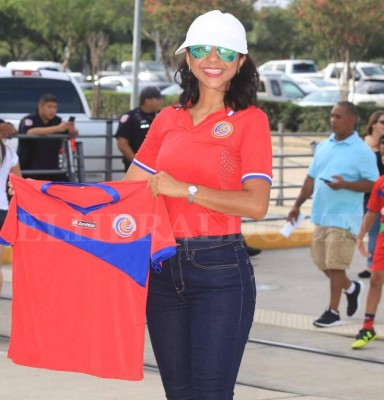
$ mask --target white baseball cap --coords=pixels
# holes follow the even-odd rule
[[[184,42],[175,52],[176,55],[180,54],[186,51],[186,48],[195,45],[208,45],[224,47],[242,54],[248,54],[246,35],[244,27],[238,19],[229,13],[223,13],[218,10],[214,10],[203,14],[195,19],[189,28]]]

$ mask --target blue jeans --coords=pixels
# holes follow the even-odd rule
[[[256,299],[256,287],[253,267],[250,261],[241,235],[182,239],[178,240],[177,252],[175,256],[163,263],[163,270],[160,274],[151,270],[147,308],[147,322],[153,348],[167,398],[171,400],[228,400],[232,399],[236,379],[254,315]]]

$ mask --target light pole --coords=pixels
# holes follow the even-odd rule
[[[142,7],[141,0],[135,0],[134,20],[133,43],[133,71],[133,79],[132,83],[133,83],[130,101],[130,108],[133,109],[138,106],[138,83],[139,65],[141,54],[141,9]]]

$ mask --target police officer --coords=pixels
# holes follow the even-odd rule
[[[117,143],[119,149],[123,155],[123,162],[126,170],[127,170],[136,153],[143,142],[150,126],[158,111],[161,109],[163,96],[161,94],[159,88],[152,86],[148,86],[143,89],[140,94],[140,106],[121,116],[119,121],[119,125],[116,133]]]
[[[17,153],[19,157],[21,169],[26,173],[26,177],[34,179],[39,179],[53,181],[67,181],[67,174],[51,174],[47,173],[37,174],[31,174],[26,171],[31,170],[59,170],[59,153],[63,143],[63,139],[46,139],[24,140],[20,139],[18,145]],[[68,133],[72,135],[77,135],[78,131],[73,121],[64,121],[57,115],[58,105],[58,100],[56,96],[49,93],[45,93],[40,96],[38,100],[37,109],[35,112],[26,116],[20,121],[19,130],[19,134],[34,135],[43,137],[58,134]]]

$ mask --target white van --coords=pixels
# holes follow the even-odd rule
[[[365,62],[351,62],[350,65],[351,70],[350,71],[351,75],[347,78],[352,79],[352,70],[355,69],[355,81],[367,79],[384,80],[384,69],[382,65],[377,63]],[[342,76],[344,69],[344,62],[329,63],[326,68],[323,70],[324,80],[331,82],[335,84],[339,84],[342,80]]]
[[[6,68],[13,70],[27,70],[32,71],[47,70],[59,72],[71,72],[69,68],[65,68],[65,71],[63,71],[63,66],[60,62],[44,61],[38,61],[31,60],[27,61],[12,61],[7,63]]]
[[[284,73],[292,78],[299,77],[307,78],[312,77],[322,78],[322,74],[318,70],[316,64],[313,60],[297,59],[288,59],[286,60],[272,60],[265,63],[261,65],[258,69],[261,72],[267,72],[269,71],[274,72],[278,71]]]

